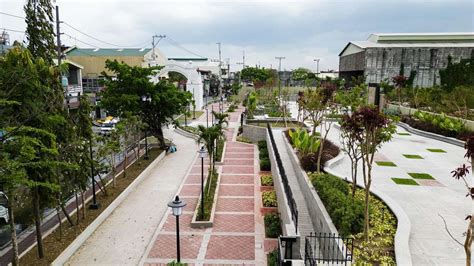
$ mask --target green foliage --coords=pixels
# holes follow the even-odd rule
[[[408,173],[408,175],[409,175],[415,179],[428,179],[433,180],[436,178],[433,178],[430,174],[424,173]]]
[[[188,264],[189,263],[185,263],[172,261],[172,262],[167,263],[168,266],[187,266]]]
[[[354,111],[365,103],[367,98],[367,86],[366,84],[362,84],[357,86],[356,86],[348,90],[341,90],[337,92],[336,91],[335,99],[336,103],[338,103],[347,110]]]
[[[121,117],[128,113],[139,116],[141,121],[145,122],[153,135],[164,145],[164,139],[162,130],[162,126],[170,123],[174,116],[183,113],[190,104],[192,96],[190,92],[184,92],[179,90],[171,83],[165,80],[154,83],[149,79],[156,74],[160,67],[148,67],[130,66],[125,63],[120,63],[114,59],[114,61],[106,60],[106,68],[114,74],[101,73],[105,76],[104,85],[108,88],[102,92],[101,105],[112,115]],[[151,97],[151,102],[142,102],[141,97],[147,95]]]
[[[319,138],[315,136],[310,135],[307,131],[306,129],[298,128],[295,130],[290,130],[289,133],[290,138],[293,145],[303,156],[308,154],[317,152],[320,146],[321,142]]]
[[[27,25],[26,34],[28,42],[28,49],[34,57],[41,58],[51,65],[53,62],[53,58],[56,58],[55,51],[56,47],[54,39],[55,35],[53,23],[54,22],[53,15],[53,6],[50,0],[28,0],[25,5],[24,9],[26,16],[25,21]]]
[[[403,156],[409,159],[423,159],[423,157],[419,155],[409,154],[402,154]]]
[[[327,174],[316,174],[314,173],[310,175],[311,181],[323,203],[339,233],[343,236],[348,236],[360,233],[363,229],[364,209],[364,204],[363,200],[353,200],[349,193],[350,187],[346,182],[337,177]]]
[[[279,265],[278,258],[278,252],[276,249],[269,253],[268,252],[267,259],[267,266],[277,266]]]
[[[413,115],[415,118],[421,121],[431,123],[431,124],[444,130],[451,131],[458,133],[463,131],[465,130],[464,123],[461,119],[451,118],[447,116],[443,113],[439,114],[429,113],[428,112],[416,111]]]
[[[443,70],[439,71],[442,86],[446,88],[449,92],[457,86],[464,86],[462,85],[470,86],[474,86],[474,58],[467,59],[463,59],[458,63],[453,64],[451,58],[448,58],[448,66]]]
[[[251,139],[250,141],[250,139],[243,136],[238,136],[236,140],[240,142],[247,143],[253,143]]]
[[[205,195],[204,208],[204,215],[202,215],[201,211],[201,207],[198,208],[197,220],[200,221],[209,221],[211,215],[215,194],[215,192],[217,187],[218,175],[215,171],[209,170],[208,173],[208,177],[206,181],[204,192],[206,196]],[[199,207],[201,203],[201,199],[199,202]]]
[[[242,80],[249,81],[258,82],[263,83],[273,77],[273,71],[270,69],[261,68],[255,67],[245,67],[241,72],[241,76]]]
[[[248,118],[251,119],[253,118],[254,112],[256,108],[257,104],[257,96],[255,92],[251,92],[248,96],[246,103],[246,109]]]
[[[260,140],[262,141],[258,141],[257,145],[259,150],[267,149],[267,145],[266,140]]]
[[[266,237],[271,238],[276,238],[282,234],[280,219],[279,215],[276,213],[272,213],[264,215],[265,233]]]
[[[264,186],[273,186],[273,180],[272,175],[264,175],[262,176],[261,177],[261,185]]]
[[[376,164],[379,166],[392,167],[396,167],[396,164],[392,162],[388,161],[376,161]]]
[[[275,191],[265,191],[263,192],[262,193],[262,198],[263,206],[266,207],[277,207],[278,205],[276,193]]]
[[[269,159],[267,158],[263,158],[265,159],[260,159],[260,170],[263,171],[271,171],[271,163]]]
[[[415,185],[415,186],[419,184],[415,181],[415,180],[407,178],[391,178],[396,184],[405,185]]]

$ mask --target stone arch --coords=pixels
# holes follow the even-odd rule
[[[191,62],[185,64],[172,60],[170,60],[159,72],[154,78],[154,82],[159,82],[159,78],[165,75],[169,72],[176,72],[181,74],[187,78],[187,82],[186,85],[187,91],[191,92],[196,105],[196,109],[202,109],[203,105],[203,91],[204,93],[202,77],[199,72],[197,67]]]

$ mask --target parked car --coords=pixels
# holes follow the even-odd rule
[[[102,125],[101,123],[100,130],[99,134],[100,134],[104,135],[109,134],[114,130],[115,130],[115,123],[103,123]]]

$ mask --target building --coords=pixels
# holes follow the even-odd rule
[[[83,48],[73,47],[65,51],[66,58],[71,61],[83,66],[82,77],[82,83],[84,92],[89,93],[97,93],[102,87],[99,81],[103,78],[102,71],[108,74],[112,74],[105,67],[105,62],[107,59],[112,60],[116,60],[120,62],[124,62],[131,66],[149,66],[153,64],[165,65],[167,61],[166,57],[157,49],[145,48],[130,48],[126,49],[106,48]]]
[[[66,103],[69,109],[75,109],[79,107],[79,99],[82,94],[83,96],[82,75],[83,66],[68,60],[64,60],[61,62],[67,66],[67,71],[62,77],[61,82],[65,92],[65,97]],[[58,63],[57,59],[52,59],[56,65]]]
[[[469,33],[402,33],[380,34],[371,34],[366,41],[353,41],[348,43],[344,48],[339,55],[339,77],[346,79],[346,84],[350,83],[352,77],[364,76],[366,83],[379,83],[384,80],[391,82],[392,77],[399,75],[402,67],[404,76],[413,78],[413,86],[428,87],[440,85],[440,79],[439,70],[446,69],[448,62],[448,58],[451,57],[453,63],[458,63],[461,59],[474,58],[474,32]]]

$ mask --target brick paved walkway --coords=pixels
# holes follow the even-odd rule
[[[261,204],[258,177],[259,177],[257,153],[255,145],[235,142],[236,128],[229,128],[226,132],[227,139],[223,165],[218,167],[221,174],[214,224],[212,228],[204,229],[193,229],[189,227],[200,192],[200,159],[195,160],[195,166],[191,169],[178,194],[183,199],[188,203],[180,219],[181,253],[182,261],[194,265],[221,265],[225,264],[265,265],[266,261],[264,246],[264,232],[263,219],[260,213]],[[144,265],[164,265],[176,258],[175,217],[168,212],[148,248],[142,261]],[[230,122],[239,122],[241,108],[230,115]]]

